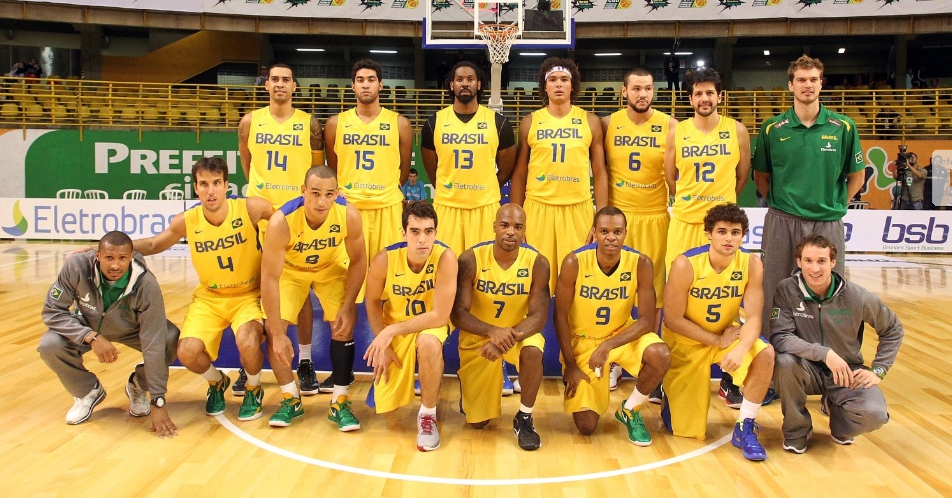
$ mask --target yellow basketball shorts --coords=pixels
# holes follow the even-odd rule
[[[313,289],[324,311],[324,320],[328,322],[334,321],[344,301],[346,276],[349,265],[349,260],[343,259],[317,272],[307,272],[284,268],[279,282],[281,318],[292,324],[296,324],[298,315],[309,295],[309,290]]]
[[[502,367],[501,360],[490,361],[480,356],[480,350],[484,344],[489,343],[489,338],[476,335],[460,330],[459,348],[460,367],[458,371],[462,397],[462,407],[468,423],[477,423],[498,417],[501,413]],[[519,342],[502,356],[505,361],[516,366],[517,371],[520,367],[519,360],[523,348],[534,347],[544,352],[545,339],[540,332]]]
[[[642,360],[645,349],[652,344],[664,343],[655,333],[647,333],[632,342],[611,350],[605,369],[601,372],[602,376],[597,378],[594,371],[588,366],[589,359],[596,349],[608,337],[595,339],[572,336],[571,346],[576,358],[576,362],[579,367],[591,380],[590,382],[582,381],[577,388],[575,396],[564,400],[564,413],[574,413],[590,410],[600,415],[607,411],[610,399],[609,373],[607,364],[616,363],[620,365],[633,376],[637,377],[642,365]]]
[[[390,245],[403,241],[402,226],[402,216],[403,208],[402,203],[397,203],[387,207],[376,209],[358,209],[362,221],[368,264],[376,254]]]
[[[669,348],[671,363],[663,381],[664,389],[667,399],[672,431],[677,436],[705,439],[708,413],[711,399],[710,366],[721,362],[725,355],[739,345],[738,340],[725,349],[704,345],[667,330],[663,335]],[[731,373],[735,384],[743,386],[753,359],[769,345],[761,338],[757,339],[746,354],[739,368]]]
[[[259,293],[255,292],[241,295],[222,297],[193,295],[193,299],[187,310],[181,330],[180,339],[187,338],[195,338],[202,341],[213,363],[217,359],[224,328],[231,326],[236,335],[238,329],[244,324],[254,321],[262,322],[263,316]]]
[[[640,215],[626,215],[628,222],[625,244],[646,256],[651,260],[654,272],[653,285],[656,297],[656,308],[661,308],[663,304],[663,292],[666,276],[666,269],[665,260],[670,217],[667,211],[658,214]]]
[[[564,257],[568,254],[584,245],[591,230],[594,213],[592,201],[585,201],[577,204],[564,206],[543,204],[526,198],[524,205],[527,220],[526,225],[526,242],[547,258],[550,265],[550,291],[554,296],[556,279]]]
[[[494,240],[493,224],[499,205],[494,203],[489,205],[468,209],[464,209],[434,204],[434,208],[438,217],[438,239],[449,247],[458,256],[466,249],[484,241]]]
[[[381,379],[374,387],[374,400],[376,413],[387,413],[410,403],[414,398],[414,374],[417,352],[416,343],[418,335],[430,335],[436,337],[441,344],[445,342],[449,331],[447,326],[423,330],[417,333],[395,337],[391,342],[391,346],[402,366],[400,368],[393,362],[388,368],[388,380]]]
[[[690,249],[709,244],[710,242],[705,233],[703,223],[699,224],[687,223],[681,221],[673,217],[670,221],[667,237],[665,257],[665,271],[669,273],[671,265],[676,257]]]

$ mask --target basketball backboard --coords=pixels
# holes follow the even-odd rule
[[[571,4],[566,0],[523,0],[512,2],[501,0],[492,0],[475,3],[471,0],[426,0],[423,48],[469,49],[487,46],[478,33],[480,24],[510,24],[518,26],[519,33],[511,44],[517,48],[574,48],[574,22],[571,16]]]

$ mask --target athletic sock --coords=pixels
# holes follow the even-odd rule
[[[211,384],[215,384],[222,380],[222,375],[220,371],[216,369],[215,365],[210,365],[209,369],[200,375],[205,379]]]
[[[436,407],[428,408],[421,404],[421,407],[419,413],[421,415],[431,415],[435,416],[436,414]]]
[[[334,384],[331,400],[332,404],[340,402],[340,396],[348,397],[349,392],[349,386],[344,385],[344,386]]]
[[[625,409],[630,410],[637,411],[648,397],[648,394],[643,394],[636,388],[635,388],[629,398],[625,401],[624,406]]]
[[[526,414],[531,414],[533,411],[533,407],[528,407],[523,404],[520,404],[520,406],[519,411]]]
[[[281,393],[289,394],[293,397],[298,398],[300,397],[300,393],[296,384],[293,380],[292,382],[280,386]]]
[[[742,421],[746,419],[755,419],[761,407],[761,403],[757,403],[749,401],[745,396],[741,404],[740,411],[738,421]]]
[[[299,346],[299,361],[307,360],[310,361],[311,359],[311,343],[306,344],[300,343]]]
[[[335,386],[347,386],[351,384],[353,380],[353,367],[356,354],[355,342],[353,340],[347,341],[343,341],[331,340],[329,351],[332,368],[332,379]],[[332,399],[336,400],[336,397]]]
[[[251,387],[256,387],[260,385],[261,371],[257,374],[247,374],[246,370],[246,375],[247,379],[246,382],[246,386]]]

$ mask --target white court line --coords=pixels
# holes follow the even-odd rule
[[[392,473],[349,466],[305,456],[280,448],[260,440],[241,430],[223,415],[217,415],[216,419],[227,429],[240,438],[260,448],[296,461],[317,466],[371,477],[437,484],[476,486],[500,486],[546,484],[591,480],[626,475],[655,469],[687,460],[709,452],[729,442],[733,434],[729,434],[699,449],[664,460],[639,466],[587,474],[519,479],[470,479],[435,477]]]
[[[55,256],[56,255],[50,255],[48,256],[40,256],[32,258],[26,260],[11,262],[13,263],[0,264],[0,268],[8,266],[22,264],[31,261],[39,260],[44,259]]]

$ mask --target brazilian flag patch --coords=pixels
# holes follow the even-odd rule
[[[485,122],[481,122],[477,123],[477,129],[488,129],[488,124]]]
[[[530,276],[529,275],[529,270],[526,268],[522,268],[517,270],[517,277],[521,278]]]
[[[338,224],[332,224],[329,229],[329,233],[339,233],[341,232],[340,225]]]
[[[631,281],[631,272],[622,272],[620,276],[620,281]]]
[[[428,264],[425,271],[426,274],[430,274],[434,273],[434,267],[432,264]]]
[[[730,132],[728,131],[721,131],[723,132],[719,132],[719,138],[722,139],[730,139]]]
[[[241,218],[240,218],[233,220],[231,224],[232,228],[235,229],[239,228],[243,226],[243,222]]]
[[[731,275],[730,280],[733,281],[738,281],[743,279],[743,272],[741,271],[733,271]]]
[[[381,123],[380,126],[380,130],[390,130],[390,124],[388,123]]]
[[[780,310],[779,308],[774,308],[771,310],[771,314],[770,317],[772,320],[775,319],[779,318]]]
[[[572,124],[579,125],[583,124],[581,118],[572,118]]]
[[[660,133],[662,130],[662,126],[660,125],[652,125],[650,129],[652,133]]]
[[[54,285],[51,289],[50,293],[50,297],[55,300],[59,300],[59,299],[63,293],[63,290]]]
[[[296,123],[298,124],[293,124],[293,131],[303,131],[304,129],[304,125],[300,123]]]

